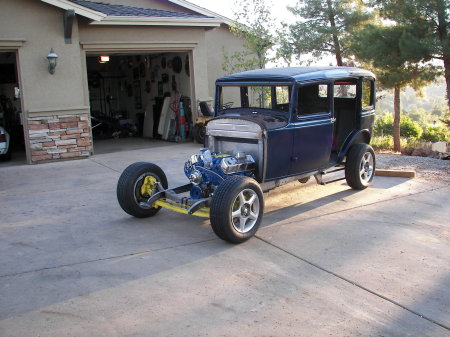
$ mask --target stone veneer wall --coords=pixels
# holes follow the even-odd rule
[[[28,129],[30,142],[31,160],[35,163],[41,161],[61,160],[63,159],[88,157],[92,149],[90,130],[90,122],[88,114],[81,114],[79,115],[62,115],[56,116],[34,117],[28,118]]]

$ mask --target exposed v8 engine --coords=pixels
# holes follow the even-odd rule
[[[255,161],[252,156],[243,152],[239,152],[234,156],[227,154],[213,153],[207,148],[201,148],[201,154],[192,155],[190,159],[185,163],[184,172],[193,185],[190,191],[190,195],[192,199],[207,198],[223,180],[232,175],[238,175],[254,177],[253,172],[256,166]]]

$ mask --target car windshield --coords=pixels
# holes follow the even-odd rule
[[[267,112],[271,113],[276,112],[288,112],[290,107],[291,89],[292,87],[287,85],[283,86],[253,85],[247,86],[223,86],[219,87],[219,103],[218,110],[219,114],[234,112],[238,109],[245,113],[246,110],[250,111]]]

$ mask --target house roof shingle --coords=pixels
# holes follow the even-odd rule
[[[68,0],[71,2],[90,9],[107,15],[108,16],[133,17],[150,17],[173,18],[184,18],[188,19],[197,18],[212,18],[201,14],[192,14],[180,12],[176,12],[164,10],[145,8],[141,8],[129,6],[103,3],[84,0]]]

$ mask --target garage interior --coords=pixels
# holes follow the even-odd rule
[[[4,128],[10,135],[10,141],[9,150],[11,153],[12,157],[23,162],[26,162],[25,147],[23,128],[21,117],[22,111],[20,97],[20,93],[17,66],[17,56],[16,52],[0,52],[0,126]]]
[[[87,55],[87,64],[89,99],[94,149],[97,154],[96,145],[104,144],[107,139],[132,138],[157,139],[180,142],[191,140],[192,121],[191,96],[191,82],[189,64],[189,54],[180,52],[170,52],[168,53],[121,54],[114,53]]]

